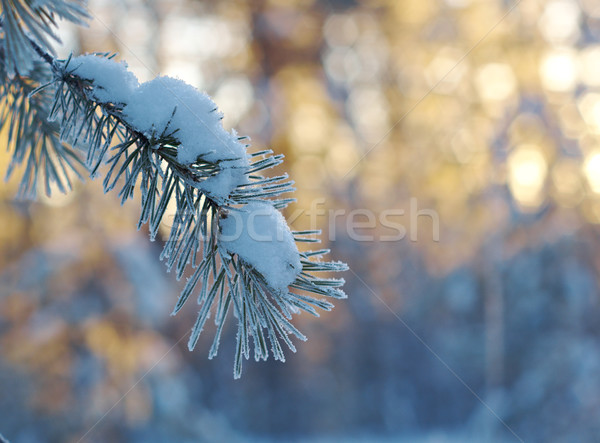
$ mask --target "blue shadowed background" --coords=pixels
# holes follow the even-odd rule
[[[234,442],[239,441],[600,442],[600,79],[600,3],[596,0],[363,0],[147,1],[89,0],[90,28],[62,24],[60,54],[113,50],[143,82],[159,74],[178,77],[209,93],[225,114],[224,125],[252,138],[253,150],[268,148],[286,155],[286,162],[273,173],[288,171],[298,190],[286,214],[294,229],[320,228],[333,258],[347,262],[352,270],[344,274],[349,298],[318,319],[302,314],[294,322],[310,339],[287,354],[287,363],[245,361],[243,379],[233,381],[234,321],[225,330],[218,358],[207,359],[215,327],[209,324],[194,352],[188,352],[185,338],[198,312],[190,302],[176,317],[169,316],[182,286],[159,260],[163,241],[149,242],[146,230],[136,231],[139,200],[120,206],[117,195],[103,195],[100,180],[77,184],[73,192],[31,202],[16,200],[18,174],[0,188],[0,432],[12,442]],[[0,168],[5,171],[11,156],[0,150]]]

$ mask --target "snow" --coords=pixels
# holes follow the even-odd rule
[[[287,291],[287,287],[296,279],[302,268],[299,253],[293,236],[282,214],[269,203],[265,202],[252,202],[237,210],[233,209],[219,221],[220,234],[219,243],[229,254],[237,254],[243,261],[252,266],[263,276],[271,288],[281,291]]]
[[[127,70],[127,64],[124,62],[116,62],[107,58],[88,54],[71,59],[69,66],[72,73],[82,78],[93,82],[93,94],[99,101],[107,103],[123,104],[128,103],[134,91],[139,85],[137,78],[133,73]]]
[[[234,164],[237,162],[222,162],[221,165],[223,169],[217,174],[205,180],[198,185],[198,188],[208,195],[210,195],[219,200],[224,201],[232,190],[238,186],[247,182],[247,177],[244,173],[244,169]]]
[[[247,183],[246,171],[249,164],[246,148],[239,140],[235,131],[227,132],[222,125],[222,115],[209,97],[181,80],[164,76],[156,78],[140,85],[125,63],[118,63],[103,57],[85,55],[71,59],[72,73],[93,83],[93,97],[99,102],[120,104],[123,118],[132,128],[151,138],[171,136],[179,142],[177,156],[177,161],[187,166],[202,160],[219,165],[220,171],[196,185],[206,195],[222,204],[238,185]],[[227,216],[220,219],[220,245],[230,254],[236,254],[260,273],[272,289],[283,291],[294,281],[302,269],[298,250],[291,232],[281,213],[268,202],[251,202],[239,209],[231,209]]]
[[[121,104],[123,119],[133,128],[149,138],[164,136],[172,136],[179,141],[177,160],[186,166],[201,160],[218,165],[221,170],[215,175],[200,183],[198,187],[214,199],[224,201],[237,186],[247,182],[246,169],[249,164],[245,146],[238,141],[236,131],[228,132],[222,126],[222,115],[208,95],[179,79],[162,76],[139,85],[136,76],[127,70],[127,65],[123,62],[118,63],[103,57],[91,55],[85,55],[72,59],[70,66],[76,67],[71,72],[79,77],[92,81],[94,98],[103,103]]]
[[[142,84],[134,93],[124,112],[128,120],[135,128],[144,133],[150,133],[155,130],[160,136],[165,130],[167,134],[178,128],[175,137],[182,143],[178,152],[178,159],[181,163],[188,164],[194,163],[199,157],[210,162],[216,162],[225,159],[243,159],[246,155],[243,145],[230,143],[230,134],[223,129],[221,121],[223,116],[216,110],[217,106],[208,96],[181,80],[164,76]]]

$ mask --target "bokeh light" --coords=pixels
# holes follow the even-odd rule
[[[517,201],[524,206],[529,207],[537,207],[542,203],[544,186],[547,173],[547,164],[542,154],[536,146],[532,145],[524,145],[516,148],[511,154],[508,160],[509,178],[508,178],[510,190]]]

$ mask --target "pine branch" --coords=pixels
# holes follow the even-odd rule
[[[52,77],[52,73],[46,64],[35,61],[32,69],[26,77],[17,74],[10,79],[5,68],[3,51],[0,46],[0,130],[6,125],[8,129],[8,150],[13,153],[6,175],[7,180],[19,165],[25,166],[19,190],[20,197],[31,198],[35,196],[39,181],[43,183],[45,194],[50,195],[54,184],[63,194],[72,188],[71,179],[73,175],[81,178],[80,171],[84,168],[79,153],[59,140],[59,124],[48,122],[48,112],[53,102],[52,92],[48,90],[35,90],[42,84],[46,84]]]
[[[107,170],[103,182],[105,193],[116,189],[123,204],[139,189],[141,196],[141,211],[137,226],[148,224],[151,240],[155,239],[170,206],[175,206],[170,232],[161,255],[169,271],[175,269],[176,279],[187,276],[187,282],[173,310],[173,316],[181,309],[192,294],[197,292],[200,310],[188,343],[189,350],[193,349],[212,311],[215,316],[216,333],[209,355],[210,359],[217,354],[220,338],[228,314],[231,310],[238,323],[234,376],[241,377],[242,357],[249,359],[252,339],[255,360],[266,359],[269,354],[267,342],[275,359],[285,361],[281,341],[295,352],[290,334],[303,341],[307,338],[291,324],[292,315],[304,311],[318,316],[316,309],[330,310],[334,305],[322,297],[340,299],[346,297],[341,288],[344,279],[320,278],[313,273],[346,271],[346,264],[318,261],[327,250],[299,253],[295,242],[314,242],[315,231],[291,232],[279,211],[294,199],[280,197],[294,190],[287,176],[265,177],[260,174],[282,163],[284,157],[267,150],[248,155],[244,138],[224,131],[220,122],[221,117],[212,101],[183,82],[165,77],[140,85],[124,64],[114,63],[108,53],[58,60],[30,38],[31,47],[51,69],[51,78],[37,93],[54,91],[54,97],[48,113],[51,120],[59,124],[61,139],[86,153],[86,165],[94,178],[105,165]],[[251,231],[258,226],[268,235],[267,240],[254,238]],[[257,226],[251,226],[256,215],[264,217]],[[22,109],[15,109],[15,115],[20,115]]]
[[[35,54],[39,52],[37,48],[47,52],[52,52],[51,41],[61,43],[55,32],[57,25],[55,18],[59,17],[80,25],[86,25],[85,20],[90,18],[84,7],[84,1],[78,0],[71,1],[59,0],[0,0],[2,11],[0,23],[3,33],[2,40],[5,57],[5,69],[9,76],[16,74],[26,75],[35,67],[34,63],[37,58]],[[35,46],[30,43],[34,42]]]

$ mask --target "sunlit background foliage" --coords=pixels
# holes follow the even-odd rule
[[[296,229],[321,228],[334,257],[350,264],[345,290],[350,296],[317,321],[302,314],[296,321],[309,338],[286,362],[247,363],[242,380],[232,381],[232,351],[207,361],[210,337],[202,337],[194,353],[187,352],[184,338],[197,313],[191,304],[176,317],[169,316],[181,287],[158,260],[161,244],[147,242],[147,233],[135,231],[138,206],[102,193],[100,182],[77,183],[73,192],[29,202],[16,200],[17,176],[0,188],[0,431],[13,442],[80,441],[233,441],[281,439],[448,441],[598,441],[600,437],[600,230],[600,3],[595,0],[364,0],[143,1],[89,0],[90,28],[61,27],[62,52],[117,51],[142,81],[163,73],[181,78],[212,95],[225,115],[224,124],[252,138],[253,146],[287,154],[283,167],[297,183],[297,201],[286,214]],[[357,209],[406,211],[393,220],[407,228],[407,238],[392,242],[381,240],[395,232],[382,224],[358,230],[375,241],[357,241],[347,230],[348,215]],[[439,241],[435,241],[435,222],[428,216],[411,214],[411,201],[439,216]],[[223,347],[232,350],[235,330],[225,332]],[[0,169],[6,170],[10,155],[1,151]]]

